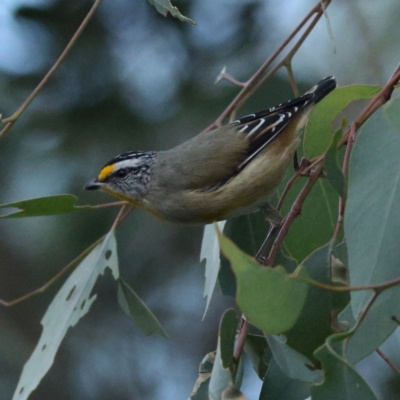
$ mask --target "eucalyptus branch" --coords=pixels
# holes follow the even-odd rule
[[[342,168],[343,175],[346,176],[348,169],[352,147],[355,140],[355,133],[371,116],[375,112],[391,98],[392,93],[400,79],[400,64],[399,64],[386,84],[380,91],[368,104],[357,117],[350,126],[339,143],[340,146],[347,142]],[[332,238],[332,243],[336,242],[343,223],[346,204],[346,199],[341,197],[339,200],[339,205],[338,218]]]
[[[6,125],[0,133],[0,138],[4,136],[7,133],[36,96],[63,62],[70,50],[74,45],[92,17],[102,0],[96,0],[92,7],[73,36],[55,63],[47,73],[43,79],[23,103],[12,116],[4,119],[3,118],[1,122],[5,123]]]
[[[326,284],[313,280],[313,279],[297,276],[296,279],[299,279],[311,285],[319,288],[325,290],[337,292],[347,292],[368,290],[372,290],[379,293],[394,286],[400,285],[400,277],[392,280],[381,283],[375,284],[355,286],[338,286]]]
[[[255,90],[283,65],[289,61],[293,56],[315,25],[323,13],[323,9],[327,7],[332,0],[323,0],[325,1],[318,2],[307,15],[284,41],[279,47],[264,63],[253,75],[249,80],[243,83],[243,88],[236,96],[228,106],[214,122],[206,128],[203,132],[210,130],[221,125],[223,120],[228,117],[231,113],[239,107],[239,101],[241,106]],[[313,16],[314,14],[318,14],[316,16],[307,29],[306,34],[303,35],[284,59],[272,70],[268,74],[262,78],[264,73],[288,45],[291,41]]]
[[[321,163],[316,166],[316,168],[310,172],[310,176],[308,180],[294,202],[289,213],[286,217],[273,244],[270,252],[268,258],[266,265],[272,265],[278,251],[278,250],[295,219],[301,212],[303,203],[314,185],[321,174],[323,168],[323,164]]]
[[[103,241],[107,234],[101,237],[88,247],[82,252],[73,260],[68,264],[65,267],[42,286],[18,298],[11,301],[6,301],[0,298],[0,305],[7,307],[10,307],[18,304],[38,294],[45,292],[54,283],[68,272],[79,262],[85,257],[98,245]],[[113,231],[127,218],[134,209],[134,207],[130,207],[130,209],[124,214],[125,209],[129,205],[125,202],[122,202],[123,204],[115,219],[111,228],[109,232]]]
[[[400,375],[400,370],[384,353],[379,349],[375,349],[376,353],[387,363],[394,372]]]

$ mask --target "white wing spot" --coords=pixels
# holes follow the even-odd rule
[[[251,134],[256,131],[265,123],[265,119],[261,118],[263,119],[260,119],[260,122],[248,133]]]
[[[248,127],[248,125],[245,125],[244,127],[239,130],[239,132],[245,132]]]

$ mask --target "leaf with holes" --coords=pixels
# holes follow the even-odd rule
[[[42,320],[43,330],[40,340],[30,358],[25,365],[16,390],[14,394],[13,400],[25,400],[36,387],[52,365],[56,353],[69,327],[73,326],[87,313],[97,295],[90,296],[99,275],[103,274],[106,268],[110,268],[115,279],[119,279],[118,261],[115,237],[112,231],[106,237],[103,242],[96,246],[76,268],[61,288],[47,310]]]
[[[77,197],[69,194],[65,194],[25,200],[7,204],[0,205],[0,209],[18,209],[21,211],[16,211],[5,215],[1,215],[0,218],[18,218],[25,217],[48,216],[70,213],[92,208],[94,207],[89,205],[81,206],[76,206]]]

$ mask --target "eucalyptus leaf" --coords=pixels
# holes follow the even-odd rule
[[[334,134],[334,130],[332,124],[337,115],[347,107],[352,101],[372,99],[379,91],[382,88],[378,86],[362,85],[352,85],[350,86],[340,87],[336,89],[320,102],[316,106],[309,118],[305,131],[303,144],[304,152],[304,156],[310,159],[324,153],[328,148],[331,142]]]
[[[68,278],[56,295],[47,310],[41,322],[43,326],[43,331],[34,351],[24,367],[12,400],[26,400],[50,368],[54,360],[55,355],[68,329],[76,324],[89,310],[97,295],[90,296],[99,275],[103,274],[108,267],[111,271],[115,280],[119,278],[117,251],[114,233],[110,232],[106,237],[103,242],[98,245],[85,257]]]
[[[200,256],[200,261],[206,260],[205,267],[205,277],[204,296],[206,299],[206,305],[203,317],[204,318],[208,309],[217,281],[220,267],[220,252],[218,238],[213,224],[209,224],[205,226],[204,231]],[[217,223],[220,230],[223,230],[225,225],[226,221],[221,221]]]
[[[357,399],[368,400],[378,400],[368,385],[358,373],[353,366],[349,364],[342,353],[344,346],[342,340],[346,335],[334,335],[327,339],[326,344],[316,351],[315,356],[321,361],[324,372],[324,379],[322,383],[315,385],[311,387],[312,400],[353,400]]]
[[[353,149],[349,169],[349,183],[344,225],[347,240],[349,260],[349,278],[352,286],[368,285],[387,282],[400,276],[400,248],[399,243],[400,221],[400,127],[393,125],[387,115],[394,107],[398,107],[399,99],[394,99],[375,113],[363,126],[358,136]],[[357,291],[351,293],[351,301],[354,318],[357,319],[369,300],[371,293],[367,291]]]
[[[0,205],[0,209],[19,209],[20,211],[11,212],[5,215],[0,215],[0,218],[17,218],[26,217],[49,216],[70,213],[95,208],[95,206],[86,205],[84,206],[75,206],[78,198],[69,194],[65,194],[25,200],[6,204]]]
[[[287,274],[284,268],[280,266],[273,268],[267,268],[263,267],[252,258],[243,252],[226,237],[218,231],[221,250],[230,261],[237,280],[237,303],[250,322],[263,331],[270,333],[280,333],[289,330],[294,324],[299,316],[305,301],[308,285],[303,281],[298,279],[298,275],[307,275],[301,268],[293,274]]]
[[[194,21],[187,17],[181,14],[177,7],[173,6],[169,0],[148,0],[150,4],[151,4],[155,7],[158,12],[164,16],[167,16],[169,12],[173,17],[175,17],[184,22],[188,22],[193,25],[197,24]]]
[[[209,394],[210,400],[220,400],[225,389],[233,385],[234,379],[232,368],[231,369],[234,342],[237,324],[237,316],[235,311],[231,309],[226,311],[222,317],[219,330],[217,351],[209,385]]]
[[[155,316],[146,305],[139,297],[136,293],[126,282],[119,278],[118,283],[118,301],[125,314],[133,320],[143,332],[147,336],[154,334],[158,334],[164,338],[168,338],[168,336]]]
[[[311,383],[290,378],[281,370],[275,359],[272,359],[263,383],[260,395],[259,400],[303,400],[309,397]]]

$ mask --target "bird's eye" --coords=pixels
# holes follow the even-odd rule
[[[116,175],[120,178],[124,178],[127,174],[127,170],[125,169],[122,169],[118,170]]]

